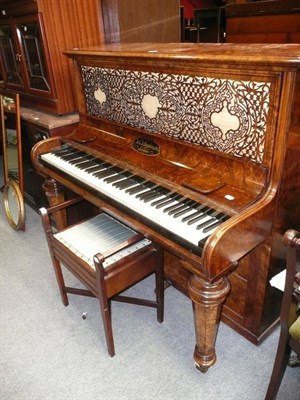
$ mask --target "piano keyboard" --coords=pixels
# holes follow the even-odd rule
[[[146,220],[159,227],[175,242],[178,237],[180,243],[184,242],[189,249],[200,253],[206,240],[222,222],[229,218],[228,216],[161,186],[123,169],[73,148],[66,144],[58,150],[40,155],[41,160],[45,163],[83,183],[113,200],[124,207],[138,214],[141,220]]]

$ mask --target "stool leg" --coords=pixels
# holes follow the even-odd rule
[[[100,309],[101,311],[102,317],[105,333],[108,351],[109,354],[112,358],[115,354],[115,352],[112,327],[110,309],[107,299],[107,298],[100,293],[99,296]]]
[[[61,266],[59,260],[54,257],[52,253],[52,259],[53,265],[55,272],[56,278],[60,293],[62,301],[62,304],[63,302],[64,306],[68,306],[69,304],[68,297],[65,288],[65,284],[64,280]]]
[[[156,265],[155,272],[156,290],[157,312],[157,320],[158,322],[162,323],[164,318],[164,255],[163,251],[160,247],[156,247]]]
[[[97,296],[99,300],[100,307],[104,328],[107,345],[109,355],[112,357],[115,355],[115,351],[114,344],[112,328],[111,315],[111,307],[110,302],[107,297],[107,293],[105,284],[104,273],[105,275],[104,269],[102,265],[98,259],[96,255],[94,258],[94,262],[96,269],[97,291],[98,292]]]
[[[40,208],[40,212],[43,226],[47,240],[49,251],[51,256],[52,262],[54,269],[58,286],[63,304],[66,306],[69,304],[67,294],[65,288],[65,284],[60,263],[59,261],[54,255],[52,243],[53,239],[53,234],[50,222],[49,214],[45,208]]]

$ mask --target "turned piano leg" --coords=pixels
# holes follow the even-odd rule
[[[48,179],[46,178],[43,184],[43,189],[45,193],[50,206],[51,207],[60,204],[64,202],[65,196],[65,191],[64,187],[60,183],[53,179]],[[56,227],[60,230],[66,227],[67,226],[67,222],[66,211],[64,210],[60,210],[62,211],[57,211],[54,216]]]
[[[193,306],[196,340],[196,344],[194,353],[194,357],[196,368],[202,372],[206,372],[210,366],[214,364],[216,360],[215,345],[218,328],[223,304],[230,289],[230,285],[227,278],[223,278],[212,284],[193,274],[189,281],[189,292],[193,305]]]

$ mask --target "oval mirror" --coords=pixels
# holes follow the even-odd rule
[[[20,113],[19,94],[0,89],[0,97],[2,142],[3,160],[4,184],[2,190],[4,193],[5,211],[10,224],[15,229],[25,229],[24,199],[23,184],[22,152],[20,118]]]

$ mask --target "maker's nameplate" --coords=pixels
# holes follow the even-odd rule
[[[159,154],[159,146],[154,142],[150,140],[143,138],[138,138],[133,141],[132,146],[135,150],[143,154],[148,155],[155,155]]]

